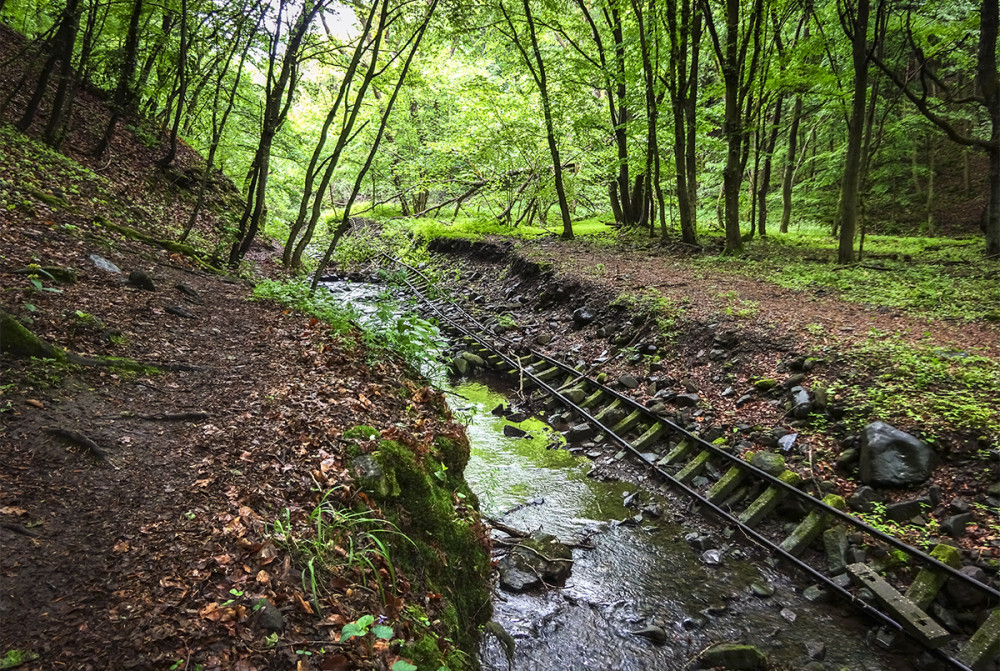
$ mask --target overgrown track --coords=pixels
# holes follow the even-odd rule
[[[959,571],[961,555],[951,546],[939,545],[927,554],[845,512],[844,500],[832,494],[819,499],[800,489],[801,477],[783,467],[782,460],[769,459],[769,473],[752,465],[750,455],[737,456],[690,433],[667,418],[556,359],[489,332],[485,326],[439,291],[422,272],[386,254],[385,259],[404,271],[406,285],[429,313],[445,328],[479,354],[489,366],[547,394],[549,406],[562,405],[640,464],[739,530],[752,541],[784,559],[832,592],[882,623],[876,639],[888,647],[900,631],[955,669],[977,671],[989,665],[1000,651],[1000,592]],[[927,613],[947,581],[957,581],[976,595],[965,602],[978,602],[974,626],[963,626],[945,615],[940,623]],[[791,533],[786,533],[789,511],[798,518]],[[782,520],[773,519],[780,505]]]

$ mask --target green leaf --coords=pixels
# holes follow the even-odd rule
[[[390,671],[417,671],[417,666],[405,660],[399,660],[393,664]]]
[[[372,627],[372,633],[374,633],[377,638],[385,640],[389,640],[393,637],[394,633],[393,628],[389,626],[383,625],[376,625]]]

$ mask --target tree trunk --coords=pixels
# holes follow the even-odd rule
[[[132,79],[136,66],[139,36],[139,23],[143,6],[143,0],[134,0],[127,33],[121,73],[116,88],[111,108],[111,117],[102,139],[93,152],[99,158],[103,156],[113,138],[118,121],[130,103],[133,96]]]
[[[797,94],[793,106],[792,115],[788,137],[786,161],[782,183],[782,211],[780,229],[780,233],[787,233],[789,228],[792,205],[792,193],[795,171],[798,135],[802,108],[802,96]]]
[[[857,226],[863,135],[867,97],[868,75],[868,61],[867,34],[870,5],[869,0],[858,0],[853,22],[849,23],[843,18],[845,30],[852,41],[852,58],[854,69],[854,88],[851,117],[849,123],[848,143],[842,187],[839,218],[840,228],[838,255],[838,263],[843,264],[851,263],[855,261],[854,240]]]
[[[55,34],[52,45],[52,50],[38,79],[35,90],[17,124],[20,130],[25,131],[29,128],[47,91],[49,80],[55,70],[56,63],[62,61],[64,72],[66,68],[65,59],[72,61],[75,44],[75,39],[80,17],[80,0],[68,0],[61,14],[59,26]]]
[[[177,67],[178,85],[175,114],[169,137],[169,147],[167,153],[157,162],[160,167],[169,166],[175,158],[177,150],[177,137],[183,110],[188,81],[188,70],[187,63],[189,36],[188,32],[188,0],[181,0],[180,38],[179,53]]]
[[[782,112],[784,97],[780,92],[775,107],[771,125],[770,133],[766,141],[764,164],[758,187],[758,224],[759,234],[762,238],[767,235],[766,229],[767,211],[767,198],[769,193],[772,171],[772,159],[778,135]]]

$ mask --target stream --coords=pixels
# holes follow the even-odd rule
[[[701,537],[671,521],[677,505],[642,492],[635,497],[646,513],[624,503],[637,489],[627,482],[602,482],[588,477],[590,460],[559,448],[563,438],[540,419],[530,418],[514,425],[529,433],[527,438],[508,437],[503,430],[510,421],[490,413],[497,405],[511,403],[502,382],[461,379],[454,383],[438,377],[437,382],[447,393],[456,418],[465,423],[473,452],[464,477],[478,496],[483,514],[525,531],[540,530],[582,547],[574,547],[572,573],[562,588],[514,593],[495,587],[494,618],[517,642],[511,667],[497,641],[486,636],[480,652],[484,670],[544,671],[579,668],[628,671],[697,668],[687,663],[702,650],[717,642],[751,643],[782,668],[841,669],[876,671],[906,668],[906,663],[866,644],[867,627],[852,612],[839,605],[809,602],[803,595],[804,587],[765,564],[752,562],[718,530]],[[658,627],[659,642],[634,633],[648,627]],[[354,291],[339,289],[342,295],[355,297]],[[361,303],[373,294],[366,288]]]

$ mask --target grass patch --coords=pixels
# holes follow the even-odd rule
[[[1000,313],[1000,283],[995,279],[1000,271],[1000,262],[983,258],[983,241],[976,239],[927,238],[871,235],[866,240],[866,258],[859,264],[844,266],[836,264],[836,241],[828,235],[811,232],[772,235],[748,243],[746,256],[738,257],[705,256],[692,260],[693,265],[767,280],[787,288],[803,290],[828,289],[846,301],[894,307],[918,316],[963,321],[990,320]]]
[[[981,436],[992,436],[1000,432],[1000,364],[992,359],[969,352],[944,349],[928,340],[916,345],[908,343],[900,336],[872,330],[868,339],[856,347],[848,356],[861,364],[879,371],[876,377],[878,383],[852,387],[850,394],[858,401],[872,405],[873,414],[890,413],[907,419],[931,432],[948,428]]]

